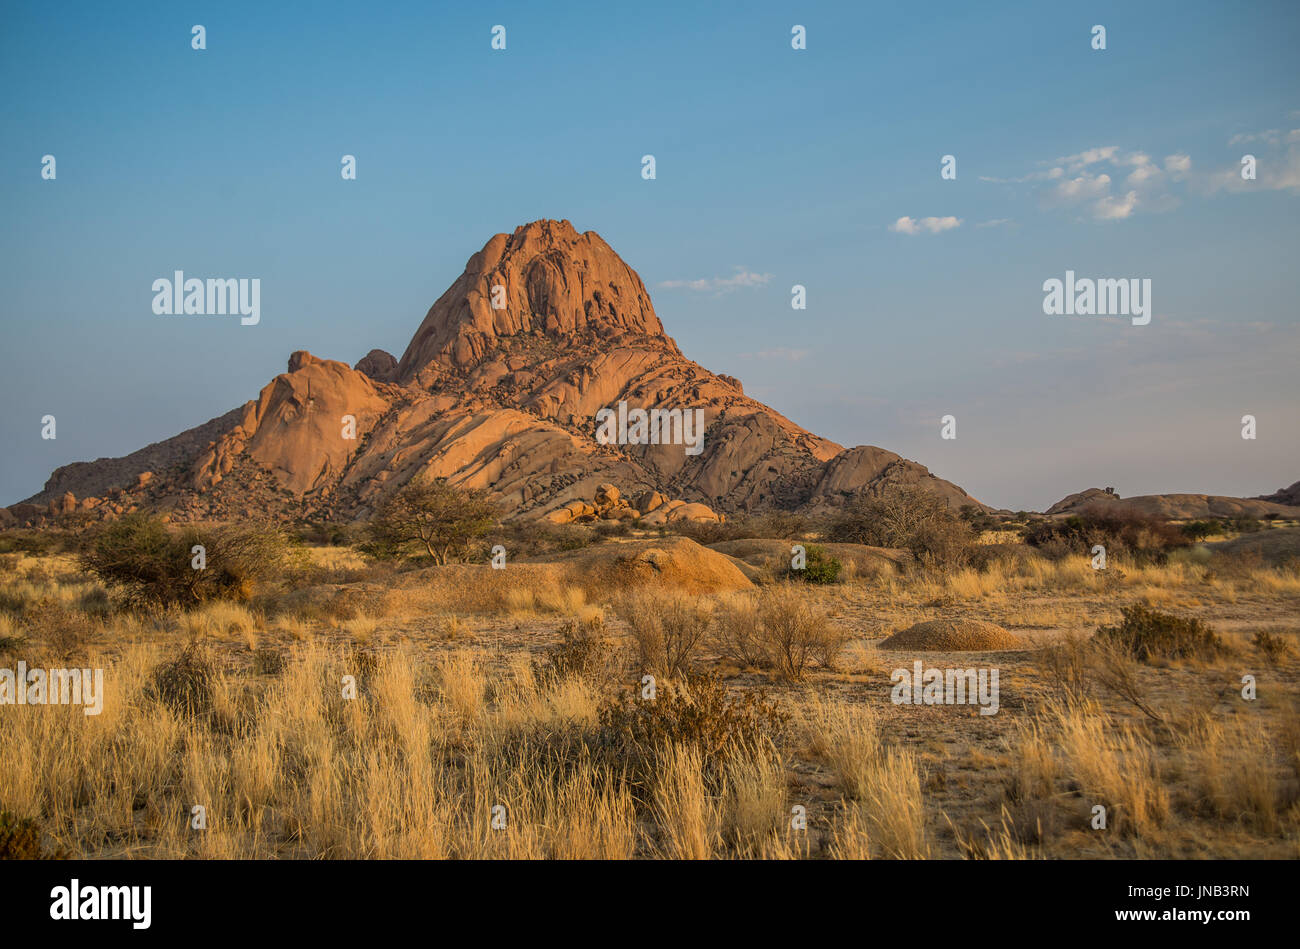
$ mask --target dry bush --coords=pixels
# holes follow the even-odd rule
[[[295,565],[284,536],[275,531],[248,527],[186,527],[174,530],[158,518],[134,513],[102,527],[81,559],[83,567],[111,587],[121,590],[128,603],[137,606],[194,605],[213,599],[249,600],[258,583],[282,579]],[[207,563],[202,570],[192,566],[194,546],[203,546]]]
[[[1100,643],[1110,642],[1125,653],[1140,661],[1167,660],[1190,658],[1203,659],[1216,657],[1224,651],[1223,643],[1210,627],[1199,620],[1182,618],[1140,604],[1122,609],[1123,619],[1118,625],[1098,628],[1096,639]]]
[[[711,776],[716,778],[734,757],[782,740],[790,719],[760,691],[749,691],[733,697],[714,675],[687,675],[679,684],[659,683],[652,699],[623,694],[610,699],[600,710],[596,743],[610,761],[624,763],[634,783],[643,784],[656,772],[664,748],[688,745],[699,749]]]
[[[183,714],[196,714],[208,710],[212,705],[217,677],[219,672],[215,659],[203,645],[197,642],[190,642],[173,659],[156,667],[152,673],[153,696],[176,712]]]
[[[80,611],[68,609],[50,598],[44,598],[28,609],[24,619],[31,636],[48,644],[56,656],[62,660],[69,660],[84,653],[88,643],[100,628],[90,617]]]
[[[1119,642],[1096,637],[1089,646],[1089,673],[1094,681],[1118,697],[1127,701],[1153,721],[1163,725],[1167,724],[1166,715],[1152,706],[1149,700],[1149,690],[1143,685],[1137,660],[1133,658],[1127,647]]]
[[[1025,533],[1025,542],[1054,560],[1063,555],[1089,556],[1094,545],[1101,545],[1106,548],[1108,559],[1126,558],[1137,564],[1164,563],[1170,551],[1189,546],[1190,540],[1184,533],[1166,519],[1144,514],[1127,507],[1106,511],[1090,511],[1060,519],[1043,519],[1028,527]]]
[[[1282,637],[1271,633],[1265,630],[1259,630],[1253,638],[1252,643],[1272,666],[1276,666],[1283,660],[1292,655],[1293,649],[1290,643]]]
[[[699,600],[680,594],[638,590],[624,595],[614,603],[615,610],[628,626],[636,644],[639,658],[644,670],[671,676],[682,676],[689,672],[692,660],[708,633],[712,620],[710,612]]]
[[[557,679],[572,677],[582,678],[598,685],[606,684],[615,677],[621,666],[618,647],[610,636],[601,613],[594,613],[586,619],[569,619],[560,628],[562,643],[548,651],[543,659],[533,661],[533,673],[537,678],[551,677]]]
[[[0,809],[0,860],[36,860],[67,859],[69,855],[61,850],[50,852],[43,847],[41,822],[31,818],[20,818],[6,810]]]
[[[951,510],[943,498],[917,485],[892,485],[875,496],[860,495],[851,502],[842,515],[831,524],[827,533],[827,540],[910,550],[920,564],[937,569],[948,570],[957,568],[965,562],[975,538],[970,526]]]
[[[848,637],[844,632],[831,624],[827,612],[810,598],[806,591],[794,584],[774,584],[761,591],[757,601],[757,611],[764,648],[773,663],[786,678],[796,681],[802,678],[810,659],[819,658],[823,665],[830,667]]]
[[[771,665],[771,659],[766,648],[761,628],[756,601],[752,595],[740,593],[730,593],[719,598],[714,613],[714,635],[712,644],[721,654],[730,658],[746,668],[765,668]]]
[[[272,647],[259,647],[254,649],[252,653],[253,667],[254,672],[259,675],[276,676],[281,674],[285,670],[286,658],[282,650]]]

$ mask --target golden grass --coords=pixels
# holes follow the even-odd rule
[[[550,639],[556,615],[591,622],[606,615],[607,591],[553,569],[458,567],[401,574],[382,590],[372,583],[346,612],[327,609],[339,585],[312,587],[303,614],[261,598],[250,606],[221,602],[153,615],[104,609],[103,587],[77,572],[75,557],[13,557],[0,575],[3,664],[54,656],[52,643],[29,639],[25,608],[46,599],[71,611],[95,608],[94,641],[79,646],[77,663],[106,668],[104,712],[94,717],[64,706],[0,708],[0,747],[12,763],[0,794],[0,808],[40,818],[53,846],[93,857],[336,858],[917,858],[954,855],[992,859],[1108,853],[1177,856],[1190,834],[1227,853],[1296,836],[1300,719],[1294,708],[1294,658],[1272,667],[1259,704],[1225,714],[1223,700],[1200,681],[1259,658],[1246,633],[1224,632],[1237,651],[1217,663],[1176,663],[1128,669],[1134,690],[1160,689],[1161,725],[1146,721],[1117,693],[1069,684],[1083,672],[1081,639],[1021,660],[1020,671],[1003,679],[1023,700],[980,726],[1001,729],[989,740],[944,709],[897,711],[888,703],[887,667],[863,639],[852,641],[832,671],[813,663],[803,684],[791,687],[758,662],[727,682],[733,692],[772,686],[803,726],[782,742],[747,747],[716,768],[687,742],[663,748],[648,784],[636,784],[585,745],[611,689],[579,677],[536,674],[536,636]],[[886,575],[806,594],[863,638],[933,618],[971,616],[1054,631],[1083,630],[1135,599],[1202,612],[1234,604],[1287,604],[1300,590],[1294,567],[1223,570],[1194,560],[1101,573],[1082,563],[1029,558],[951,573]],[[188,639],[205,644],[219,660],[205,709],[179,712],[155,693],[151,673]],[[752,594],[692,598],[720,632],[742,634],[757,615]],[[345,548],[316,548],[317,565],[341,571],[365,569],[365,559]],[[1108,807],[1109,837],[1086,829],[1092,804]],[[807,807],[809,832],[790,828],[793,806]],[[206,808],[207,830],[190,827],[196,802]],[[690,659],[699,668],[717,664],[706,646]],[[344,676],[356,677],[357,698],[343,698]],[[498,636],[507,622],[517,630],[503,650]]]

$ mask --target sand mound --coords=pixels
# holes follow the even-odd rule
[[[562,565],[571,580],[587,585],[598,584],[610,589],[648,584],[660,584],[689,593],[698,594],[752,588],[750,580],[728,556],[702,546],[685,537],[670,536],[661,538],[609,542],[590,547],[531,558],[528,563]]]
[[[918,624],[896,633],[877,644],[878,649],[909,649],[933,651],[983,651],[1017,649],[1024,648],[1025,644],[1014,635],[998,625],[984,621],[968,619],[934,620]]]

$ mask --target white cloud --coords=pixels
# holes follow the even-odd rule
[[[1094,176],[1085,173],[1074,178],[1061,181],[1054,189],[1054,194],[1061,202],[1068,203],[1099,197],[1107,193],[1111,182],[1110,176],[1104,173]]]
[[[982,222],[978,222],[975,226],[978,228],[985,228],[1002,226],[1013,223],[1012,219],[1006,218],[999,218]]]
[[[953,216],[937,217],[927,217],[917,220],[905,215],[890,225],[890,230],[903,234],[914,235],[927,231],[931,233],[938,233],[957,228],[963,220]]]
[[[1137,190],[1130,190],[1124,197],[1108,196],[1097,201],[1093,206],[1094,217],[1103,220],[1111,220],[1124,219],[1130,216],[1138,203]]]
[[[1053,165],[1065,166],[1071,174],[1076,174],[1091,165],[1104,161],[1111,161],[1118,151],[1118,146],[1106,146],[1086,150],[1077,154],[1056,159]]]
[[[1241,180],[1239,160],[1216,170],[1194,170],[1191,155],[1177,151],[1167,155],[1160,161],[1143,151],[1125,151],[1117,146],[1095,147],[1039,164],[1040,169],[1020,177],[1000,178],[981,176],[982,181],[1003,184],[1029,184],[1045,209],[1086,205],[1093,218],[1104,221],[1126,220],[1139,211],[1144,214],[1169,212],[1180,205],[1187,193],[1212,194],[1219,192],[1283,191],[1300,196],[1300,129],[1274,128],[1258,132],[1233,135],[1230,145],[1249,145],[1257,160],[1257,180]]]
[[[671,280],[659,282],[658,287],[664,289],[687,289],[699,292],[727,293],[739,289],[766,285],[773,276],[769,273],[755,273],[742,266],[737,266],[733,275],[726,277],[701,278],[693,280]]]

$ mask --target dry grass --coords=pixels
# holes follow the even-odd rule
[[[52,663],[62,655],[106,670],[103,714],[56,706],[0,707],[0,746],[10,762],[0,807],[41,821],[52,846],[82,857],[523,858],[850,858],[1293,855],[1300,818],[1300,668],[1288,619],[1300,605],[1295,566],[1226,566],[1219,560],[1093,571],[1085,561],[993,560],[984,571],[878,573],[829,588],[769,586],[758,592],[693,597],[648,589],[630,598],[552,567],[452,567],[315,587],[244,605],[215,601],[188,612],[139,613],[119,610],[71,558],[6,555],[0,566],[0,665]],[[602,742],[602,709],[640,680],[630,654],[639,642],[666,690],[687,669],[713,668],[733,700],[766,689],[803,727],[718,754],[671,739],[636,780]],[[888,669],[868,641],[891,630],[946,617],[983,619],[1046,630],[1040,649],[1002,658],[1004,703],[997,717],[890,704]],[[1227,623],[1224,655],[1141,663],[1100,650],[1083,636],[1142,598]],[[339,573],[372,569],[355,551],[331,547],[311,554],[319,567]],[[594,629],[582,657],[558,653],[569,627]],[[1260,699],[1248,704],[1235,691],[1243,670],[1260,676]],[[819,635],[837,624],[834,653],[819,655]],[[1094,804],[1107,807],[1107,831],[1088,826]],[[193,805],[206,808],[207,830],[190,828]],[[806,808],[808,830],[791,829],[794,807]],[[344,676],[356,677],[356,699],[344,698]]]

